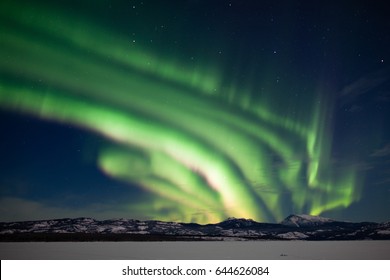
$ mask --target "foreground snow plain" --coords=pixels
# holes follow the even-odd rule
[[[233,259],[250,260],[276,260],[280,259],[285,260],[289,259],[298,260],[390,260],[390,241],[361,240],[363,241],[229,241],[163,242],[18,242],[0,242],[0,258],[4,260],[17,259],[32,260],[36,259],[41,260],[49,259],[58,260],[144,260],[151,259],[164,260],[180,259],[203,260]]]

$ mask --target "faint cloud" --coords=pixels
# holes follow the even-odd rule
[[[354,113],[362,111],[363,109],[362,107],[355,104],[352,105],[352,106],[346,109],[346,111],[351,112],[349,113]]]
[[[388,186],[390,183],[390,178],[386,178],[381,180],[380,180],[376,182],[375,181],[375,185],[384,185]],[[390,189],[389,190],[390,192]]]
[[[382,157],[389,156],[390,154],[390,143],[389,143],[383,147],[383,148],[375,150],[370,156],[373,157]]]
[[[356,170],[361,171],[366,171],[371,170],[376,166],[372,163],[366,162],[359,162],[353,165],[353,166]]]
[[[377,101],[380,102],[390,102],[390,91],[382,91],[384,92],[380,92],[377,98]]]
[[[341,103],[344,104],[351,102],[360,96],[369,92],[379,86],[385,82],[389,79],[389,73],[388,69],[383,69],[385,70],[378,71],[365,76],[346,86],[339,92],[339,98],[341,99]]]

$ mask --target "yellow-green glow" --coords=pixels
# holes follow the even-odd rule
[[[320,214],[324,211],[348,206],[359,198],[359,189],[354,170],[347,170],[341,174],[330,167],[331,133],[326,121],[330,110],[326,102],[312,104],[298,117],[281,114],[281,110],[261,99],[252,102],[250,90],[222,82],[223,72],[213,63],[189,66],[173,57],[161,56],[157,50],[147,50],[131,44],[114,31],[101,28],[98,24],[58,13],[56,19],[47,23],[52,11],[43,7],[35,8],[28,6],[11,8],[5,4],[0,9],[1,20],[18,27],[12,30],[4,25],[0,26],[1,38],[0,53],[4,59],[0,59],[0,69],[5,76],[0,77],[0,108],[32,115],[48,120],[77,125],[109,139],[113,146],[103,147],[96,161],[98,166],[107,176],[139,187],[150,193],[150,200],[134,205],[128,205],[128,209],[137,209],[156,219],[207,222],[215,222],[230,216],[250,218],[261,221],[279,220],[292,211]],[[44,16],[30,17],[34,12]],[[161,216],[161,209],[167,210],[165,216]],[[286,203],[292,206],[287,210],[283,207]],[[44,86],[35,81],[44,81]]]

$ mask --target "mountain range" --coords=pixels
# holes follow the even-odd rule
[[[202,225],[194,223],[183,223],[156,221],[144,221],[129,219],[113,219],[100,221],[90,218],[70,218],[34,221],[12,222],[0,222],[0,241],[159,241],[170,240],[174,241],[183,240],[189,241],[206,240],[307,240],[361,240],[365,239],[380,240],[390,240],[390,222],[383,223],[365,222],[352,222],[338,221],[323,217],[306,215],[290,215],[279,223],[263,223],[241,218],[230,218],[219,223]]]

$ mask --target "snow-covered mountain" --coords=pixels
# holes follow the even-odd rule
[[[303,214],[299,215],[291,215],[284,219],[281,223],[282,224],[290,226],[299,227],[306,227],[323,225],[327,223],[337,222],[336,221],[331,219],[318,216],[306,215],[307,214]]]
[[[47,241],[70,240],[86,241],[91,240],[217,240],[258,240],[262,239],[275,240],[349,240],[372,239],[390,239],[390,223],[372,223],[368,222],[360,223],[342,222],[322,217],[306,215],[290,215],[280,223],[262,223],[247,219],[230,218],[217,224],[200,225],[195,223],[183,223],[156,221],[142,221],[130,219],[115,219],[100,221],[91,218],[61,219],[33,221],[0,223],[0,241]]]

